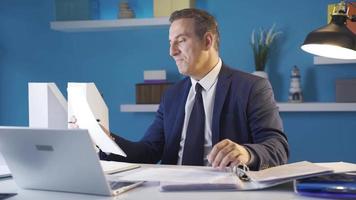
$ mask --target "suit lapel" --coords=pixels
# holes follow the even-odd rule
[[[219,130],[220,124],[221,114],[226,97],[227,94],[229,90],[231,82],[231,75],[232,73],[229,68],[223,64],[220,72],[218,78],[218,82],[217,82],[215,98],[213,114],[212,123],[212,143],[213,147],[216,143],[218,143],[220,139],[220,128]]]
[[[177,99],[179,99],[176,111],[176,116],[173,128],[171,137],[169,141],[172,148],[172,150],[168,156],[167,155],[167,159],[170,159],[169,164],[175,164],[177,163],[179,147],[183,125],[185,114],[185,105],[188,94],[190,89],[191,83],[190,79],[187,79],[187,80],[183,86],[183,95],[181,95],[177,93]]]

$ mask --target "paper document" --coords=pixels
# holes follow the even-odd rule
[[[103,171],[107,174],[111,174],[125,171],[138,168],[141,166],[137,164],[128,163],[124,162],[106,161],[100,161],[101,167],[102,165]]]
[[[11,173],[0,151],[0,178],[7,177],[11,176]]]
[[[310,174],[314,174],[313,175],[321,173],[332,172],[332,169],[314,164],[309,162],[303,161],[301,162],[287,164],[276,167],[268,168],[264,170],[258,171],[250,171],[246,172],[250,178],[254,181],[262,182],[271,181],[275,182],[279,180],[286,179],[294,178],[295,177],[299,177]]]
[[[1,152],[0,153],[0,167],[2,165],[6,165],[6,163]],[[0,127],[1,129],[1,125]],[[5,126],[5,128],[6,128],[6,127]]]
[[[121,177],[121,180],[134,181],[156,181],[158,182],[163,181],[193,183],[217,183],[221,182],[228,183],[232,183],[232,184],[236,183],[236,177],[229,173],[224,171],[220,171],[209,167],[191,168],[178,166],[176,167],[166,167],[150,168],[146,168],[136,172],[129,174],[125,176]]]
[[[11,173],[8,167],[6,166],[8,165],[0,165],[0,178],[8,177],[11,176]]]
[[[68,83],[68,104],[69,108],[68,111],[69,119],[73,116],[75,117],[77,125],[82,129],[88,129],[90,135],[94,143],[99,146],[102,151],[108,153],[112,153],[126,157],[126,155],[122,149],[105,133],[99,125],[93,111],[104,104],[105,104],[102,99],[94,84],[92,83]],[[90,102],[93,105],[89,105]]]
[[[314,163],[320,166],[332,169],[334,173],[339,173],[352,172],[356,172],[356,164],[344,162],[327,162],[323,163]]]

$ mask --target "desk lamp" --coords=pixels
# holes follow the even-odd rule
[[[341,2],[336,5],[333,10],[331,22],[327,25],[317,29],[308,34],[301,48],[303,50],[309,53],[320,56],[339,59],[356,59],[356,36],[346,25],[347,18],[352,21],[356,21],[356,16],[348,16],[349,6],[355,6],[351,3],[347,3],[343,0]]]

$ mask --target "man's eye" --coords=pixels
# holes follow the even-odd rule
[[[181,43],[186,41],[184,38],[179,40],[178,39],[178,43]]]

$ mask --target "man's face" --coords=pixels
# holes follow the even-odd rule
[[[204,47],[204,40],[201,40],[194,32],[195,28],[193,19],[186,19],[182,18],[174,21],[171,25],[169,31],[170,51],[170,55],[175,61],[179,71],[181,74],[193,77],[199,77],[204,71],[204,63],[206,59],[206,51]]]

